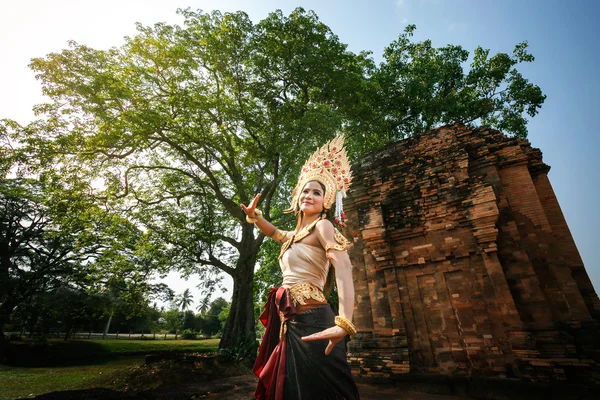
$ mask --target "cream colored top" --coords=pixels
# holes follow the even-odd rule
[[[288,288],[297,283],[304,282],[310,282],[321,290],[323,290],[330,266],[330,263],[323,248],[298,242],[292,244],[285,252],[279,260],[283,278],[282,286]]]

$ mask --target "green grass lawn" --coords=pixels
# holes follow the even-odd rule
[[[48,342],[53,353],[64,354],[86,352],[86,358],[97,356],[97,362],[90,361],[83,365],[56,367],[30,368],[5,366],[0,365],[0,400],[6,400],[34,396],[49,392],[100,387],[108,387],[117,375],[144,363],[144,353],[171,351],[217,352],[219,339],[195,340],[116,340],[52,340]]]
[[[170,351],[186,351],[209,352],[214,352],[218,350],[219,339],[193,340],[122,340],[78,340],[78,342],[91,342],[100,345],[102,349],[111,354],[120,355],[133,354],[137,354],[149,352]]]
[[[10,400],[20,398],[32,397],[49,392],[109,386],[115,375],[136,366],[141,365],[144,361],[143,356],[128,356],[94,365],[89,365],[49,368],[31,368],[0,366],[0,400]]]

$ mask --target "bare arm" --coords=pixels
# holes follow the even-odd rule
[[[351,262],[347,253],[343,246],[336,245],[335,234],[333,225],[328,221],[321,221],[316,225],[316,229],[320,244],[326,249],[327,255],[335,269],[339,301],[339,315],[346,318],[351,321],[353,316],[354,300],[355,296],[353,283]],[[335,345],[348,334],[344,329],[337,325],[330,328],[302,338],[305,341],[329,339],[329,343],[324,354],[329,354]]]
[[[352,274],[352,268],[349,257],[346,251],[330,250],[328,255],[335,269],[339,301],[339,315],[345,317],[352,322],[355,296]]]
[[[262,194],[257,194],[253,199],[248,206],[241,204],[243,210],[249,218],[256,219],[255,225],[267,236],[280,243],[283,243],[288,240],[291,236],[290,232],[277,229],[274,225],[264,218],[256,213],[256,208],[261,195]]]
[[[339,315],[345,317],[350,320],[352,320],[355,296],[353,283],[351,262],[347,252],[335,239],[335,233],[333,225],[328,221],[320,221],[316,227],[319,241],[326,250],[327,256],[335,270],[339,301]]]

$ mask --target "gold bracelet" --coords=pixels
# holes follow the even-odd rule
[[[284,239],[286,239],[287,238],[285,234],[284,234],[278,229],[276,229],[274,233],[271,235],[271,239],[279,243],[283,243]]]
[[[246,216],[246,220],[247,222],[252,224],[256,223],[258,217],[262,216],[262,212],[258,209],[255,209],[255,216],[256,217],[252,218],[247,215]]]
[[[352,336],[356,334],[357,333],[356,329],[354,325],[351,321],[346,318],[342,316],[336,316],[335,319],[335,324],[340,327],[346,331],[348,335]]]

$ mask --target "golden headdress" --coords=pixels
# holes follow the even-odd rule
[[[351,185],[352,177],[350,165],[344,145],[344,135],[339,135],[315,151],[311,157],[307,160],[302,168],[297,184],[292,193],[292,200],[291,207],[285,211],[299,213],[299,200],[301,192],[307,183],[311,181],[317,181],[324,185],[325,189],[324,202],[324,209],[329,210],[335,202],[336,204],[336,220],[341,224],[343,219],[342,198],[346,196],[346,192]]]

